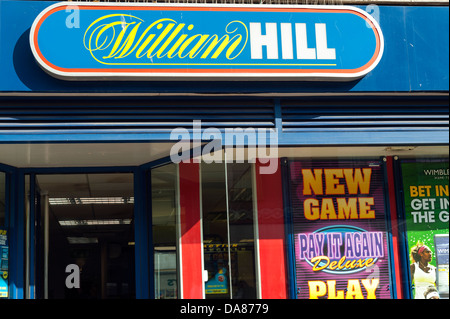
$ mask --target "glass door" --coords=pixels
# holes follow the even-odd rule
[[[35,258],[30,254],[30,261],[36,271],[36,280],[31,274],[28,279],[31,289],[36,283],[36,299],[135,299],[135,260],[134,211],[134,177],[132,173],[78,173],[76,174],[38,174],[29,180],[35,187],[30,187],[32,207],[30,216],[35,222],[34,235],[30,232],[30,238],[34,238],[35,246]],[[33,297],[31,291],[29,297]]]
[[[26,229],[25,233],[26,253],[28,257],[25,261],[26,263],[26,270],[25,287],[28,287],[25,291],[25,297],[31,299],[44,299],[44,278],[47,278],[44,274],[45,264],[44,252],[48,253],[44,248],[44,227],[46,227],[43,213],[45,209],[42,198],[41,192],[39,186],[36,182],[36,174],[25,174],[25,181],[26,198],[25,209],[25,224]]]
[[[154,268],[154,295],[156,299],[175,299],[179,298],[179,267],[178,222],[178,164],[168,164],[150,170],[151,196],[152,235]]]
[[[257,292],[255,242],[253,190],[253,165],[246,163],[201,163],[202,194],[204,261],[204,269],[208,272],[208,277],[205,283],[205,299],[254,299],[258,297]]]

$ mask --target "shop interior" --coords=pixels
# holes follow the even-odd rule
[[[41,266],[37,268],[38,292],[51,299],[106,299],[135,298],[134,251],[134,207],[133,174],[65,174],[63,175],[37,175],[36,182],[41,194],[41,209],[37,210],[38,223],[45,223],[45,201],[48,200],[48,253],[45,248],[45,235],[42,231],[45,227],[38,227],[37,242],[37,264]],[[76,264],[79,268],[79,289],[67,289],[66,279],[71,273],[66,271],[66,266]]]

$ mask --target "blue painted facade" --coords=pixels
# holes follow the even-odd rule
[[[170,129],[200,118],[205,127],[217,127],[224,129],[230,122],[232,127],[260,127],[277,130],[278,146],[365,146],[388,145],[448,145],[448,101],[449,81],[449,8],[438,6],[357,6],[370,13],[379,24],[384,35],[384,54],[377,67],[363,78],[348,82],[256,81],[67,81],[54,78],[39,67],[32,54],[29,41],[31,25],[41,11],[57,2],[41,1],[0,1],[0,143],[73,143],[88,142],[97,143],[170,142]],[[145,195],[148,182],[146,175],[151,168],[169,161],[164,159],[138,167],[105,168],[35,169],[20,169],[0,164],[0,170],[7,173],[7,189],[11,190],[9,208],[10,213],[23,211],[24,174],[126,171],[135,173],[135,187],[143,191],[136,193],[135,219],[140,221],[136,230],[136,248],[142,258],[137,265],[137,295],[141,298],[153,297],[149,288],[152,284],[151,267],[153,257],[146,254],[151,244],[151,227],[147,213],[150,205]],[[24,298],[24,214],[12,214],[10,222],[11,265],[17,269],[10,276],[11,298]],[[104,93],[129,94],[126,98],[105,97],[87,98],[84,94]],[[29,97],[26,93],[62,93],[62,97]],[[125,122],[138,119],[142,122],[131,126]],[[136,93],[155,94],[148,97],[139,97]],[[126,110],[131,108],[140,112],[131,115]],[[76,94],[76,98],[63,93]],[[97,119],[104,121],[99,127]],[[67,119],[77,119],[76,124]]]
[[[0,1],[0,24],[0,68],[2,72],[0,76],[0,91],[7,92],[160,92],[231,93],[278,92],[282,93],[315,92],[398,92],[449,91],[448,59],[449,37],[449,7],[419,7],[377,6],[375,11],[372,6],[359,8],[371,12],[379,23],[384,36],[385,48],[383,56],[378,66],[363,79],[347,83],[269,82],[244,82],[239,81],[215,82],[210,81],[196,82],[97,82],[68,82],[53,78],[40,69],[33,57],[29,45],[29,33],[31,25],[39,13],[54,2],[26,1]]]

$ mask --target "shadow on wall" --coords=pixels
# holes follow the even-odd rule
[[[14,49],[13,60],[14,66],[16,73],[24,85],[33,91],[54,91],[58,90],[71,91],[85,90],[87,86],[92,86],[94,83],[86,82],[72,82],[60,80],[53,77],[46,73],[38,64],[34,58],[29,44],[30,28],[27,31],[23,33],[17,42]]]

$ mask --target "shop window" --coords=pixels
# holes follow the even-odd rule
[[[1,172],[0,173],[0,228],[5,228],[6,224],[6,203],[5,199],[6,195],[6,191],[5,193],[6,188],[5,173]]]
[[[175,164],[168,165],[153,169],[151,173],[152,195],[152,220],[153,234],[154,256],[154,282],[155,299],[174,299],[178,298],[178,270],[177,237],[177,181],[177,168]]]
[[[35,222],[37,226],[35,232],[35,270],[36,299],[135,299],[135,293],[134,188],[134,175],[127,173],[81,173],[79,174],[50,174],[36,175],[36,193]]]
[[[239,163],[225,164],[216,163],[210,164],[201,163],[202,191],[203,232],[204,252],[204,266],[208,276],[205,286],[205,295],[207,299],[223,298],[240,299],[257,297],[256,290],[254,230],[253,207],[252,165]]]
[[[299,160],[290,160],[288,164],[289,175],[288,179],[290,194],[290,208],[292,217],[293,241],[295,273],[293,282],[296,286],[297,299],[391,299],[390,271],[385,199],[383,162],[379,160],[370,161],[364,160],[309,161]]]
[[[410,256],[411,291],[413,299],[449,298],[449,217],[448,213],[449,201],[449,166],[448,159],[443,160],[401,160],[401,170],[404,199],[404,207],[406,223],[406,233],[408,249]]]
[[[8,249],[9,251],[8,243],[6,207],[6,186],[5,173],[0,172],[0,298],[8,298],[8,255],[9,257]]]

